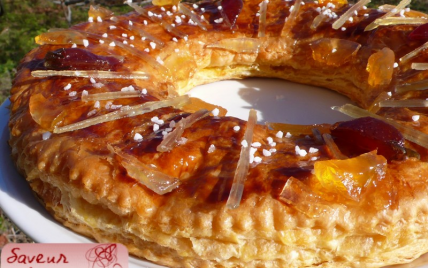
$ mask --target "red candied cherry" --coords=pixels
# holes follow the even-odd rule
[[[120,60],[114,57],[104,56],[97,55],[86,50],[78,48],[62,48],[57,50],[48,52],[45,57],[44,66],[49,69],[60,70],[114,70],[120,64]]]
[[[401,159],[404,155],[404,138],[400,132],[393,126],[381,120],[370,117],[364,117],[344,122],[336,123],[331,130],[331,134],[342,153],[350,157],[377,150],[378,154],[384,156],[388,161]]]
[[[408,38],[413,41],[424,41],[428,40],[428,23],[421,25],[416,28],[409,34]]]
[[[237,18],[241,11],[243,7],[243,1],[241,0],[223,0],[221,3],[222,8],[228,19],[231,25],[234,26],[236,22]]]

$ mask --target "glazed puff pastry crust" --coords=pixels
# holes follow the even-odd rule
[[[406,86],[425,80],[427,73],[410,68],[414,58],[404,58],[424,43],[406,39],[416,26],[408,24],[380,26],[369,31],[363,29],[393,9],[359,9],[336,30],[331,26],[353,6],[343,1],[242,1],[242,9],[224,0],[187,4],[141,7],[130,4],[137,11],[118,17],[101,8],[91,8],[89,21],[65,30],[54,30],[35,38],[40,45],[23,59],[11,90],[10,144],[16,165],[40,200],[56,219],[71,229],[101,242],[115,242],[125,244],[133,255],[170,267],[377,267],[410,261],[428,251],[427,149],[420,144],[427,132],[426,116],[423,111],[401,107],[373,110],[385,93],[394,100],[425,99],[425,91],[406,91]],[[403,148],[415,153],[399,159],[386,159],[374,152],[369,152],[371,159],[382,160],[373,178],[351,198],[339,190],[321,192],[315,168],[316,163],[337,158],[324,140],[320,140],[317,132],[288,135],[261,124],[251,126],[248,122],[213,112],[202,116],[184,128],[172,147],[163,151],[158,147],[179,124],[199,111],[194,105],[167,105],[135,116],[128,114],[119,118],[71,130],[66,127],[97,116],[103,116],[139,105],[177,99],[196,85],[222,80],[256,76],[286,79],[332,89],[347,96],[361,107],[416,131],[417,141],[406,138]],[[227,206],[242,150],[254,142],[257,149],[241,184],[243,192],[234,208]],[[405,16],[427,18],[426,14],[402,9]],[[329,134],[333,126],[321,125],[321,134]],[[249,128],[253,130],[250,142],[244,138]],[[98,96],[107,92],[113,94],[106,100]],[[125,98],[118,97],[127,91],[135,95]],[[426,55],[418,53],[418,61],[425,61]],[[73,75],[65,76],[63,71],[71,71]],[[417,125],[411,118],[419,115]],[[86,99],[94,94],[99,99]],[[191,17],[187,9],[199,17]]]

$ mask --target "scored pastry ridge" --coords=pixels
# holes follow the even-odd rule
[[[14,160],[37,196],[54,217],[73,230],[102,242],[116,242],[125,244],[132,254],[163,265],[179,267],[377,267],[409,261],[428,251],[427,136],[426,112],[422,108],[427,97],[424,44],[428,39],[416,28],[428,21],[427,15],[405,8],[410,2],[405,0],[394,6],[385,5],[378,9],[365,8],[366,0],[350,6],[346,1],[241,1],[224,0],[193,3],[168,3],[143,7],[127,1],[135,11],[118,17],[102,7],[91,7],[88,21],[66,29],[53,29],[35,38],[39,46],[22,60],[11,91],[10,143]],[[329,88],[347,96],[363,109],[348,104],[334,109],[362,119],[345,124],[305,126],[271,123],[267,125],[256,124],[255,112],[250,112],[248,121],[227,116],[224,109],[184,95],[194,86],[225,79],[253,77],[279,78]],[[362,153],[354,148],[368,145]],[[372,130],[364,124],[380,126]]]

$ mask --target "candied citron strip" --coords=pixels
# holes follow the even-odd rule
[[[143,163],[133,156],[124,152],[118,148],[114,147],[110,145],[107,145],[108,149],[113,153],[117,155],[122,159],[121,164],[126,170],[129,176],[133,178],[151,190],[160,195],[170,192],[178,187],[181,182],[176,178],[159,171],[152,167]]]
[[[232,186],[226,205],[227,209],[234,209],[239,207],[241,200],[244,188],[244,183],[246,179],[249,168],[250,160],[250,151],[251,145],[253,138],[254,129],[257,122],[257,113],[254,109],[250,110],[248,121],[246,128],[243,139],[246,145],[242,145],[239,159],[237,165]]]
[[[149,79],[149,74],[145,72],[140,71],[130,72],[115,72],[111,71],[89,70],[59,70],[61,71],[53,70],[38,70],[30,72],[33,77],[49,77],[53,76],[76,77],[90,78],[109,79],[140,79],[145,80]]]
[[[336,30],[342,27],[346,22],[349,18],[353,16],[355,12],[357,12],[364,6],[371,2],[371,0],[361,0],[352,6],[332,24],[332,28]]]
[[[377,28],[382,25],[380,25],[378,24],[379,20],[385,19],[386,18],[391,17],[395,15],[400,13],[406,6],[410,4],[411,0],[401,0],[396,7],[390,10],[385,14],[379,18],[375,20],[366,27],[364,31],[368,31],[373,30]]]
[[[315,162],[314,169],[315,175],[321,186],[330,192],[338,194],[346,198],[359,202],[369,184],[374,181],[379,181],[384,178],[386,171],[387,161],[385,157],[376,154],[376,150],[353,158],[341,160],[335,159]]]
[[[189,97],[186,95],[174,98],[160,101],[153,101],[133,106],[127,106],[113,112],[84,120],[74,123],[60,127],[54,127],[54,133],[62,133],[76,130],[85,128],[94,125],[105,122],[117,120],[122,118],[131,117],[147,113],[161,108],[166,107],[172,106],[177,108],[181,107],[189,102]]]
[[[179,11],[185,15],[190,17],[192,21],[196,23],[202,30],[207,31],[207,29],[206,27],[195,13],[194,13],[184,4],[180,3],[178,4],[179,10]]]
[[[264,37],[266,33],[266,26],[267,22],[266,20],[267,12],[267,8],[269,1],[267,0],[263,0],[259,5],[259,15],[260,13],[259,20],[259,24],[258,37]]]
[[[163,140],[157,147],[157,151],[160,152],[168,152],[172,150],[175,146],[180,138],[181,138],[183,133],[184,133],[185,129],[189,127],[198,121],[209,115],[209,111],[205,109],[201,109],[185,118],[181,119],[176,125],[175,129],[166,136]]]

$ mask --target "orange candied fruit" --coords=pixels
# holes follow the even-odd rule
[[[102,19],[106,19],[109,18],[114,15],[114,13],[108,9],[98,6],[93,6],[91,5],[89,10],[88,12],[88,16],[93,18],[95,19],[99,17]]]
[[[388,48],[383,48],[383,49],[373,54],[369,57],[368,62],[366,69],[369,74],[368,82],[370,86],[383,86],[387,85],[391,83],[394,70],[395,56],[394,52]]]
[[[161,6],[172,5],[176,5],[181,1],[179,0],[152,0],[152,4],[156,6]]]
[[[371,151],[371,152],[360,155],[356,157],[343,160],[336,159],[316,162],[314,168],[315,176],[324,190],[331,193],[335,193],[348,199],[351,199],[358,202],[362,200],[362,196],[369,185],[374,182],[382,180],[384,177],[386,172],[387,162],[386,158],[381,155],[377,155],[376,151]]]
[[[315,41],[310,44],[312,52],[312,58],[320,63],[326,64],[330,66],[334,66],[338,67],[350,61],[356,54],[359,50],[361,46],[360,44],[352,41],[342,39],[334,38],[322,38]]]

